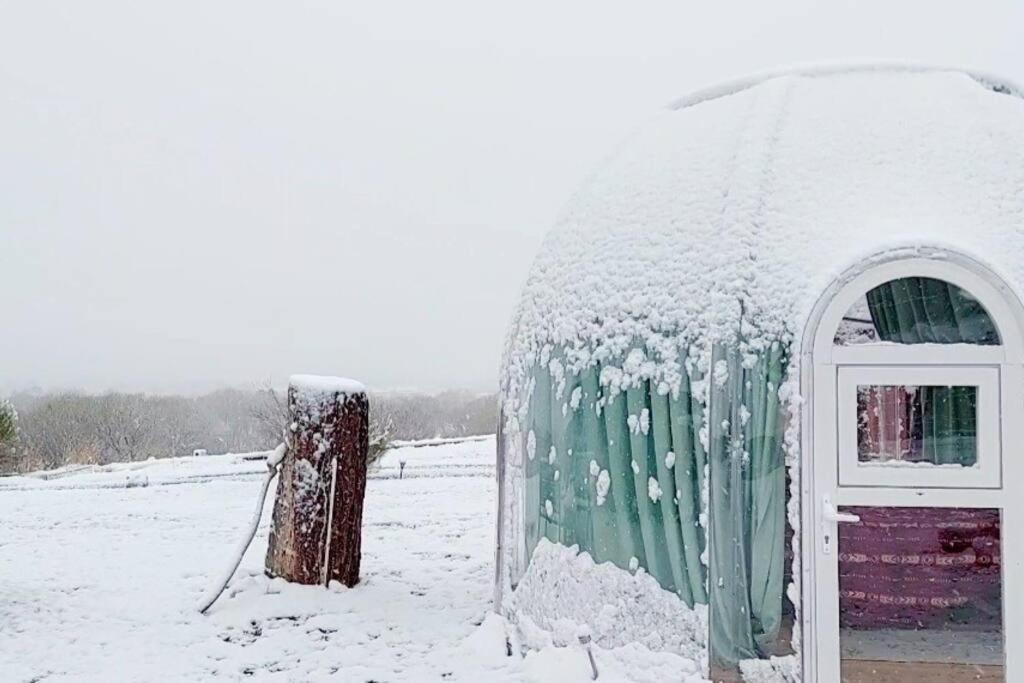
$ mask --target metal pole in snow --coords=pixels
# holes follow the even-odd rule
[[[578,637],[580,645],[585,648],[592,671],[592,680],[597,680],[599,675],[597,665],[591,649],[591,637],[589,629],[584,628],[580,630]]]

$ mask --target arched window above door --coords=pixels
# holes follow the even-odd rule
[[[926,378],[927,383],[899,380],[897,371],[887,370],[857,382],[849,400],[856,402],[856,461],[860,466],[925,464],[972,467],[978,463],[979,387],[975,383],[936,385],[937,377]],[[986,309],[976,297],[966,290],[945,280],[932,277],[910,276],[889,280],[871,288],[852,305],[839,323],[833,343],[840,346],[883,343],[903,345],[927,344],[995,346],[1001,344],[997,327]]]
[[[956,285],[940,279],[928,277],[902,277],[875,286],[854,302],[840,321],[833,342],[841,346],[885,342],[900,344],[955,344],[1000,345],[998,329],[985,307],[971,293]]]

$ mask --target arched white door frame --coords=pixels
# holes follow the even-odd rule
[[[1024,308],[1011,287],[983,264],[961,254],[936,247],[889,251],[867,259],[838,278],[819,299],[805,328],[801,350],[801,393],[805,399],[801,412],[801,616],[803,680],[809,683],[835,671],[833,657],[839,658],[835,647],[820,645],[822,607],[818,598],[823,588],[838,591],[834,576],[823,578],[821,501],[823,494],[835,495],[837,491],[821,490],[837,486],[831,473],[836,455],[836,378],[838,366],[857,365],[981,365],[998,367],[1000,379],[1002,470],[1000,489],[953,489],[968,507],[983,497],[984,506],[1003,509],[1003,530],[1024,528],[1024,505],[1017,502],[1024,490],[1013,491],[1012,482],[1024,482],[1024,455],[1013,451],[1024,439]],[[897,278],[914,276],[940,279],[955,284],[976,297],[992,317],[1000,336],[1001,346],[935,345],[875,345],[835,347],[833,339],[840,322],[853,303],[873,287]],[[1024,667],[1024,551],[1024,542],[1006,543],[1012,535],[1004,533],[1002,548],[1005,670],[1021,677]],[[915,489],[915,505],[949,504],[950,489]],[[878,505],[906,504],[906,490],[878,491]]]

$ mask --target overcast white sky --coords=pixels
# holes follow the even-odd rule
[[[378,388],[493,390],[505,327],[538,243],[574,187],[622,136],[680,94],[720,79],[791,62],[877,57],[969,65],[1024,81],[1024,4],[1021,0],[745,3],[431,0],[149,2],[0,0],[0,392],[30,387],[193,392],[220,386],[282,382],[292,371],[349,375]]]

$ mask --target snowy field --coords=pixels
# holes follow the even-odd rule
[[[506,654],[506,624],[492,614],[495,497],[493,437],[476,441],[401,448],[389,452],[367,487],[361,585],[351,590],[288,585],[261,575],[272,501],[268,500],[260,530],[228,592],[204,618],[193,607],[222,571],[248,522],[265,467],[261,459],[235,455],[172,459],[0,479],[0,681],[196,681],[209,679],[295,681],[590,681],[586,653],[577,647],[546,648],[525,656]],[[625,648],[595,652],[602,680],[683,680],[691,669],[683,658]],[[405,478],[397,479],[399,460],[406,460]]]

